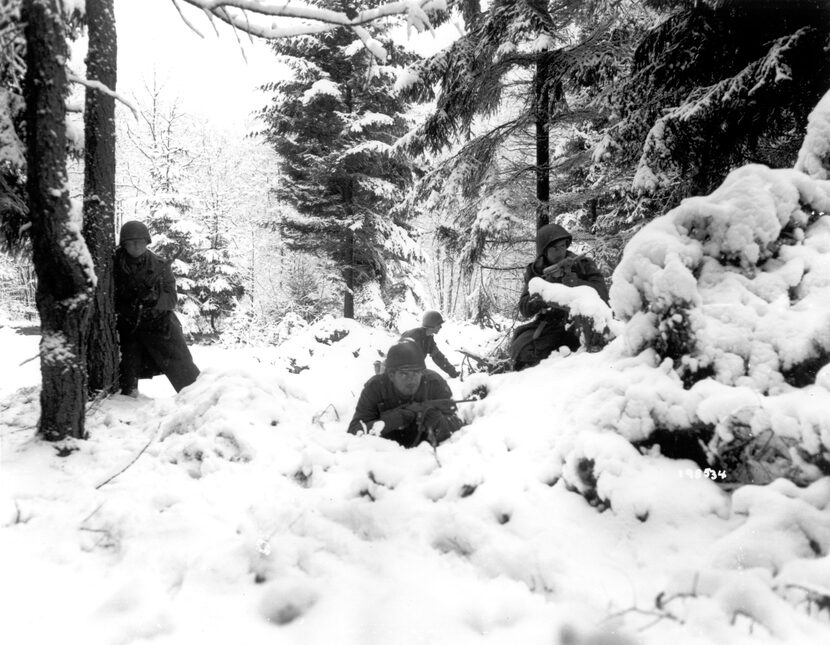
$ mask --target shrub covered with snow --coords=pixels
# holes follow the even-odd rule
[[[634,406],[629,423],[620,423],[622,434],[635,441],[646,440],[656,432],[689,431],[705,445],[703,458],[711,465],[725,466],[741,481],[767,481],[778,474],[809,481],[830,470],[830,417],[822,413],[830,404],[823,368],[830,360],[830,214],[830,182],[824,180],[819,161],[823,149],[817,142],[826,125],[817,108],[805,145],[812,151],[802,168],[815,170],[811,176],[802,171],[751,165],[733,171],[712,195],[690,198],[667,214],[650,223],[632,238],[612,278],[611,304],[617,317],[625,323],[620,339],[623,355],[641,358],[647,366],[660,367],[643,378],[659,379],[657,400],[649,396],[647,405]],[[636,383],[616,384],[628,410],[638,398]]]

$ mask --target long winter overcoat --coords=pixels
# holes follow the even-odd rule
[[[120,247],[114,256],[115,304],[121,352],[120,378],[122,391],[129,391],[135,388],[139,378],[148,378],[160,374],[165,374],[177,392],[194,381],[200,372],[193,361],[185,340],[180,322],[173,311],[177,301],[176,286],[170,265],[148,249],[140,258],[132,258]]]

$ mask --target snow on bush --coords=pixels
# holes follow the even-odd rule
[[[830,179],[830,92],[824,96],[808,118],[807,134],[803,143],[797,159],[796,168],[817,179]]]
[[[830,215],[830,184],[795,170],[775,170],[753,164],[733,171],[712,195],[687,199],[666,215],[651,222],[632,238],[612,278],[611,303],[617,317],[626,323],[621,332],[622,353],[661,370],[644,375],[658,394],[631,410],[638,397],[638,383],[608,383],[616,397],[604,401],[605,422],[617,426],[628,439],[644,440],[655,432],[686,430],[705,444],[699,460],[730,469],[732,479],[764,482],[783,475],[810,482],[830,469],[826,454],[830,448],[830,418],[820,412],[830,406],[827,389],[817,382],[817,373],[830,359]],[[619,416],[607,413],[612,406],[619,408]]]
[[[571,319],[581,318],[590,321],[593,329],[599,333],[608,332],[614,335],[619,332],[620,328],[619,322],[614,320],[612,311],[592,287],[584,286],[569,287],[562,284],[548,282],[542,278],[532,278],[528,284],[529,294],[539,294],[544,301],[557,304],[568,309]]]

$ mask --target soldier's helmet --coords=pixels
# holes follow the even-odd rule
[[[392,346],[388,351],[385,363],[385,368],[386,372],[392,372],[398,370],[422,370],[426,369],[425,360],[421,351],[415,343],[409,342],[403,342]]]
[[[572,241],[572,235],[565,229],[559,225],[551,223],[539,228],[536,234],[536,246],[537,256],[544,254],[548,246],[560,240],[567,240],[567,244],[570,245]]]
[[[427,312],[423,315],[422,322],[422,327],[437,327],[443,324],[444,320],[441,314],[437,311],[432,310]]]
[[[119,244],[120,244],[128,240],[139,239],[144,239],[149,245],[151,242],[151,237],[147,227],[144,223],[133,220],[124,223],[121,228],[119,236]]]

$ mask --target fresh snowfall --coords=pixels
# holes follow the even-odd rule
[[[117,395],[90,405],[87,440],[56,445],[38,440],[38,339],[10,320],[0,326],[0,429],[2,433],[0,641],[16,645],[54,643],[97,645],[212,643],[377,644],[541,644],[830,643],[830,409],[830,329],[830,98],[814,110],[796,169],[739,168],[711,195],[693,198],[639,230],[612,276],[610,310],[583,294],[534,282],[531,289],[592,319],[611,341],[599,353],[561,351],[524,372],[490,375],[466,370],[450,383],[456,397],[478,399],[458,406],[466,426],[436,450],[425,444],[409,451],[381,438],[345,432],[362,385],[398,334],[335,317],[286,330],[281,343],[265,347],[195,346],[200,379],[177,395],[161,378],[142,382],[138,400]],[[464,349],[486,355],[502,333],[457,322],[446,325],[438,340],[458,366]],[[719,467],[668,457],[650,437],[687,432],[707,437],[705,450],[724,459]]]

